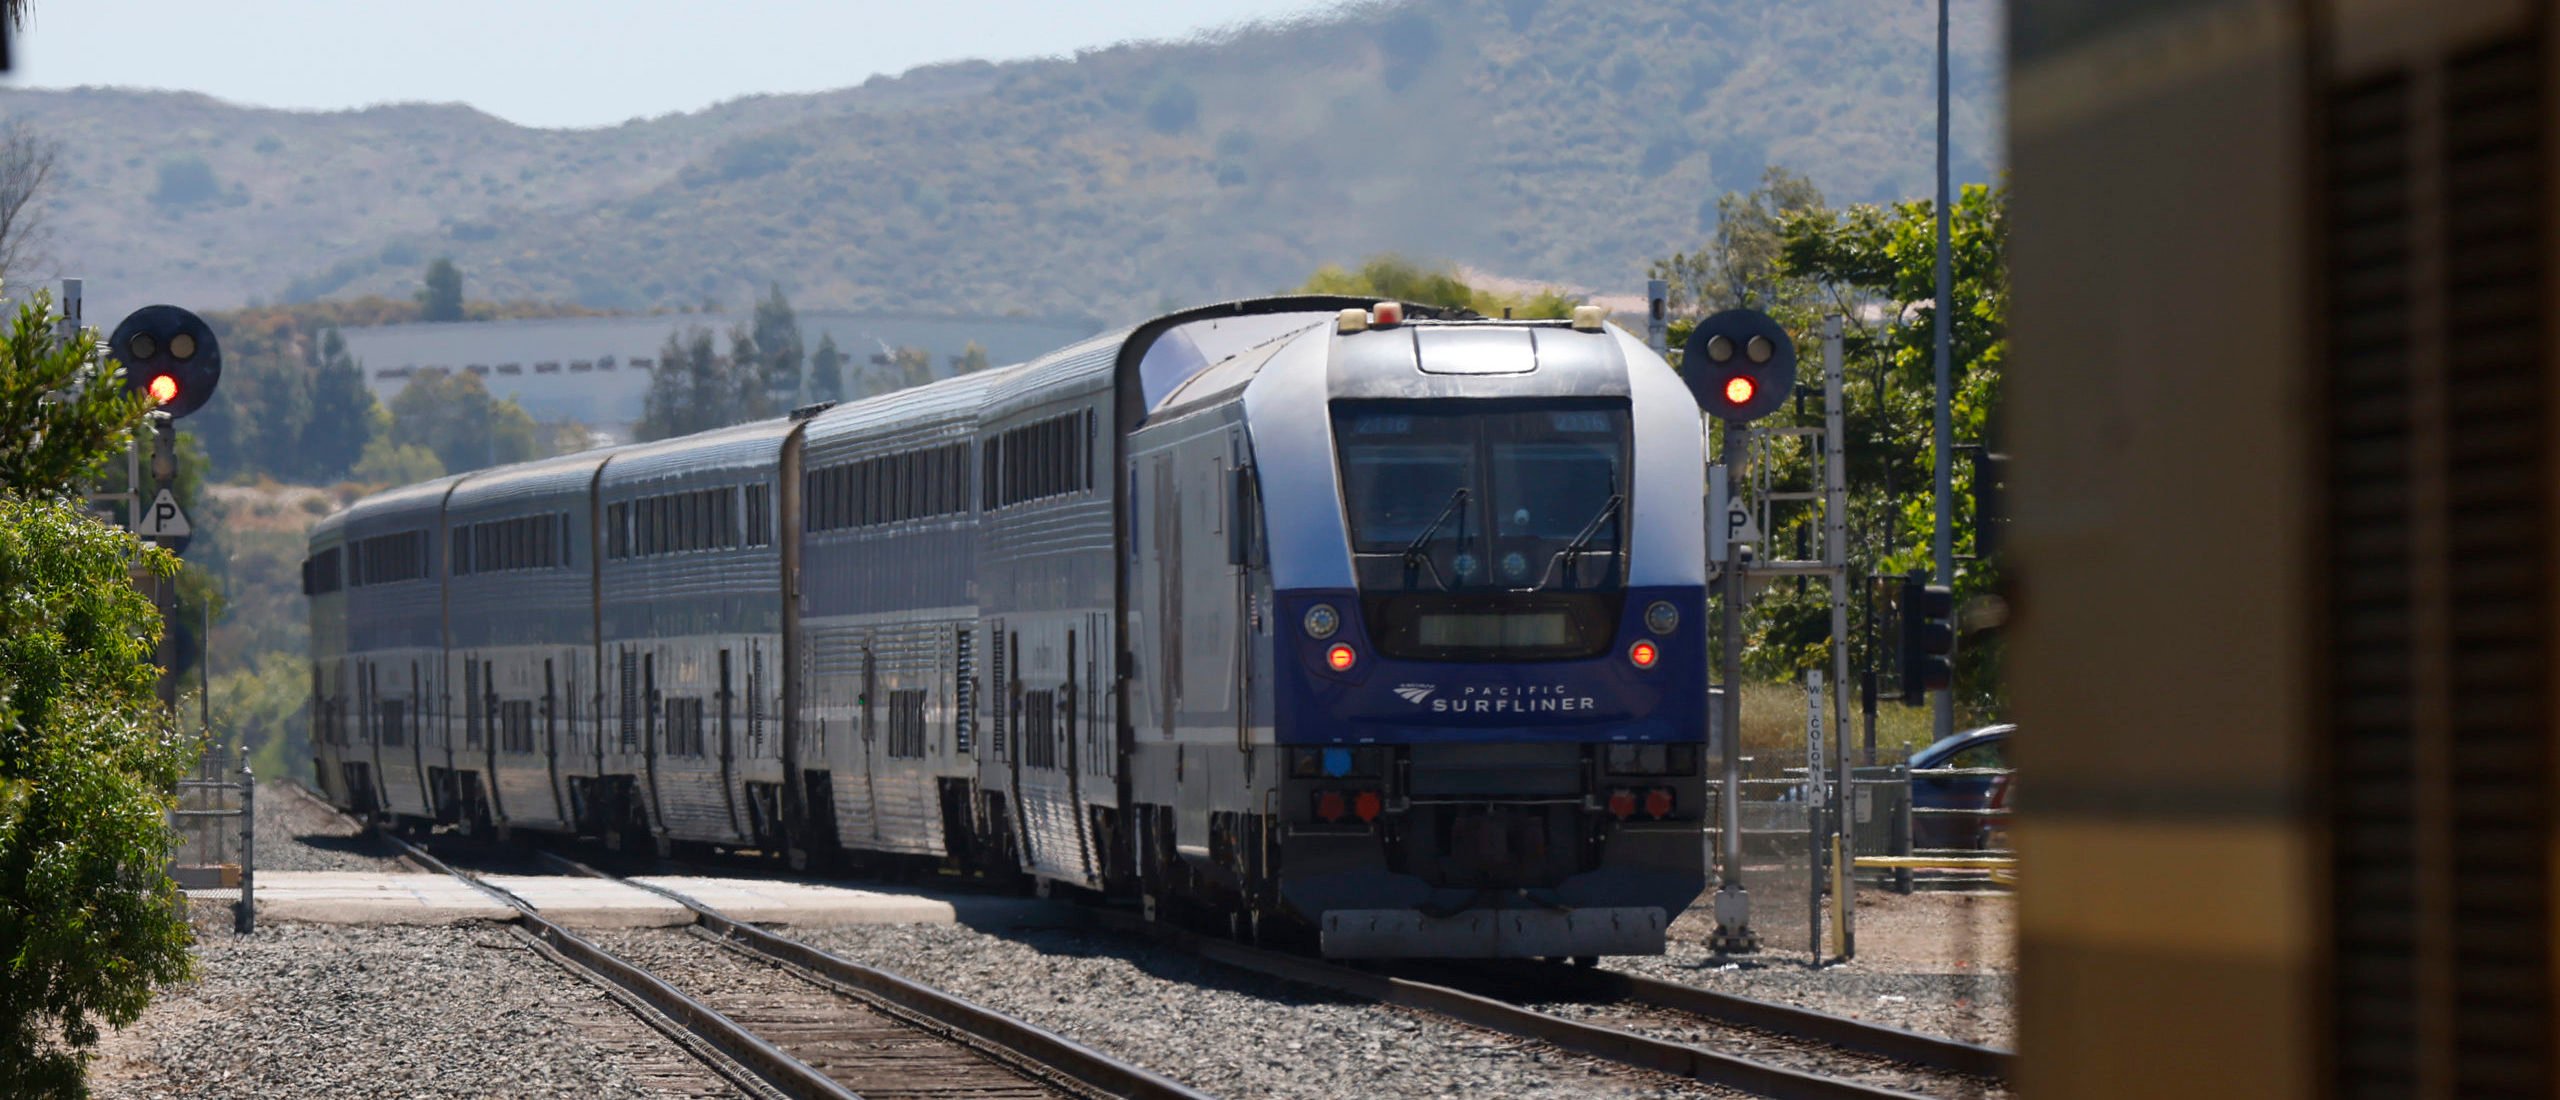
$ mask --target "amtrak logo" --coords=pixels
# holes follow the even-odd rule
[[[1407,683],[1393,689],[1395,694],[1410,703],[1420,705],[1438,690],[1437,685],[1416,683]]]

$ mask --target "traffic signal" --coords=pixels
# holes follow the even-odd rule
[[[1720,312],[1698,323],[1688,340],[1681,369],[1684,379],[1704,411],[1730,423],[1748,423],[1777,410],[1792,394],[1795,381],[1795,348],[1784,327],[1757,310],[1736,309]]]
[[[174,418],[183,417],[202,407],[216,388],[221,374],[221,356],[216,336],[208,324],[191,311],[168,305],[151,305],[135,311],[120,322],[108,340],[107,357],[123,365],[127,389],[147,394],[156,409]]]
[[[1915,570],[1904,580],[1901,603],[1902,637],[1902,702],[1916,705],[1925,701],[1927,692],[1951,689],[1956,641],[1953,594],[1947,586],[1928,584],[1925,573]]]

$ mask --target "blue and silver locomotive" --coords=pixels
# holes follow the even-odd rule
[[[1561,956],[1660,952],[1667,923],[1704,889],[1702,754],[1706,704],[1701,423],[1696,403],[1662,359],[1588,310],[1571,322],[1452,319],[1417,307],[1300,296],[1179,312],[1012,367],[719,432],[454,477],[369,498],[316,528],[309,565],[320,780],[339,802],[408,824],[575,832],[625,842],[767,850],[807,862],[907,860],[1114,895],[1256,931],[1305,930],[1331,956]]]

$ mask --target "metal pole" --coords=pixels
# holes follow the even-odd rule
[[[1832,728],[1837,785],[1832,820],[1837,835],[1835,879],[1842,883],[1838,919],[1839,954],[1845,958],[1854,954],[1854,896],[1848,893],[1847,860],[1854,858],[1854,790],[1849,738],[1850,644],[1848,605],[1851,574],[1848,563],[1847,510],[1848,502],[1845,475],[1845,409],[1842,316],[1834,315],[1825,319],[1824,334],[1825,495],[1826,563],[1830,568],[1830,623],[1833,653]]]
[[[1805,673],[1808,713],[1806,727],[1807,734],[1805,800],[1809,830],[1807,860],[1808,954],[1816,968],[1823,963],[1822,932],[1827,846],[1825,842],[1827,801],[1823,792],[1824,771],[1822,755],[1824,707],[1823,673],[1817,669]]]
[[[255,780],[250,765],[244,760],[240,769],[241,862],[240,897],[235,906],[235,933],[243,935],[254,933],[255,925]]]
[[[1749,898],[1742,881],[1740,806],[1741,629],[1740,610],[1744,587],[1740,541],[1727,539],[1722,574],[1723,601],[1720,618],[1722,694],[1716,711],[1722,763],[1720,798],[1720,886],[1713,906],[1717,923],[1708,946],[1721,953],[1746,953],[1758,950],[1757,936],[1749,926]],[[1722,457],[1729,485],[1746,460],[1746,430],[1728,422],[1722,426]]]
[[[1934,576],[1938,584],[1952,584],[1953,564],[1951,540],[1951,332],[1955,317],[1952,296],[1950,231],[1948,1],[1938,0],[1937,67],[1938,98],[1935,219],[1936,241],[1934,334],[1934,416],[1933,447],[1935,506],[1932,549]],[[1932,692],[1934,738],[1943,739],[1953,733],[1952,689]]]

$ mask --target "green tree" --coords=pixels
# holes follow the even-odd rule
[[[100,372],[89,366],[97,352],[97,340],[86,333],[66,345],[56,342],[50,292],[39,291],[15,315],[0,351],[0,424],[0,486],[26,492],[58,492],[95,475],[111,457],[120,456],[147,407],[147,398],[126,391],[120,371]]]
[[[1366,260],[1357,270],[1346,270],[1334,264],[1321,267],[1300,290],[1306,293],[1337,294],[1466,309],[1487,317],[1501,317],[1506,309],[1519,318],[1567,318],[1576,302],[1553,288],[1525,297],[1470,286],[1450,266],[1430,267],[1391,253]]]
[[[724,382],[723,388],[728,396],[727,409],[704,427],[720,427],[773,415],[775,407],[775,392],[771,389],[764,356],[752,328],[742,324],[732,326],[730,334],[730,354],[722,363]]]
[[[841,401],[846,395],[844,371],[845,357],[834,341],[831,332],[822,332],[821,339],[810,360],[810,396],[813,401]]]
[[[421,445],[403,445],[395,442],[387,433],[373,438],[349,474],[354,480],[365,483],[391,486],[413,484],[442,476],[446,471],[433,450]]]
[[[967,342],[957,364],[955,372],[961,374],[973,373],[987,369],[990,365],[990,359],[986,349],[975,340]]]
[[[360,461],[372,439],[376,401],[363,379],[361,365],[349,354],[337,327],[324,328],[308,345],[309,394],[308,411],[299,429],[295,471],[305,480],[325,482],[341,479]]]
[[[439,257],[429,264],[423,279],[423,285],[417,296],[421,309],[421,320],[429,322],[461,321],[464,317],[463,275],[448,257]]]
[[[1813,277],[1784,266],[1783,222],[1790,217],[1820,216],[1828,211],[1823,196],[1809,180],[1782,167],[1766,168],[1757,189],[1747,193],[1729,192],[1717,200],[1717,224],[1707,246],[1652,262],[1648,276],[1669,282],[1669,308],[1677,315],[1702,316],[1726,309],[1748,308],[1777,312],[1806,304],[1815,293]]]
[[[778,281],[771,284],[768,296],[757,301],[754,309],[752,334],[755,347],[760,351],[765,370],[765,388],[782,404],[796,404],[801,400],[803,367],[806,357],[803,338],[794,312]]]
[[[423,447],[433,452],[445,472],[453,473],[527,460],[536,456],[536,428],[531,418],[513,399],[495,400],[475,374],[459,372],[415,377],[391,401],[391,440],[395,445]]]
[[[19,311],[0,350],[0,589],[10,597],[0,603],[0,1095],[83,1096],[82,1068],[103,1024],[126,1025],[139,1017],[156,984],[185,978],[190,966],[185,901],[164,873],[170,793],[198,747],[171,729],[153,698],[159,618],[127,578],[133,566],[165,578],[177,572],[177,559],[96,521],[69,494],[122,450],[145,410],[114,378],[89,372],[94,339],[53,340],[49,302],[40,294]]]

